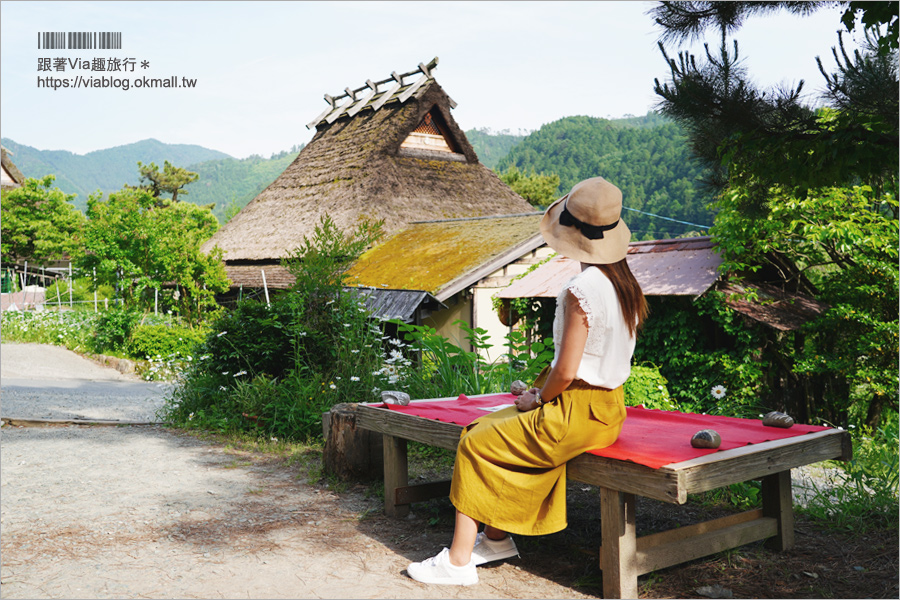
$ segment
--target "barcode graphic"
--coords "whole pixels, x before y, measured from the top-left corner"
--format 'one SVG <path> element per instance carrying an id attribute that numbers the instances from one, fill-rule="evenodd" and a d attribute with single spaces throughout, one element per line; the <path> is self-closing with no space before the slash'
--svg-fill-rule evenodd
<path id="1" fill-rule="evenodd" d="M 122 49 L 122 32 L 38 32 L 38 49 Z"/>

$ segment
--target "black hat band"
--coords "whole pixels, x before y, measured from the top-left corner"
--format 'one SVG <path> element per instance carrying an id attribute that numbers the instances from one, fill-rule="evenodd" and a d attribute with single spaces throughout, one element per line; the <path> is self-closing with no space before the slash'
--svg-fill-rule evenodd
<path id="1" fill-rule="evenodd" d="M 603 225 L 597 226 L 588 224 L 581 221 L 572 215 L 564 204 L 563 210 L 560 214 L 559 221 L 560 225 L 574 227 L 580 231 L 582 235 L 591 240 L 604 239 L 604 231 L 612 230 L 619 224 L 619 220 L 609 225 Z"/>

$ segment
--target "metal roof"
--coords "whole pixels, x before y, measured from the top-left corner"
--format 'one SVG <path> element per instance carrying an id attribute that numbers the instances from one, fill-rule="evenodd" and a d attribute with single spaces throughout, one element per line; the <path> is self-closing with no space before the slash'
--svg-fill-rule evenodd
<path id="1" fill-rule="evenodd" d="M 797 330 L 803 324 L 821 314 L 830 307 L 805 294 L 788 292 L 772 284 L 744 282 L 723 285 L 717 288 L 726 294 L 726 303 L 735 310 L 754 320 L 765 324 L 781 331 Z M 758 300 L 748 302 L 747 295 L 751 292 Z"/>
<path id="2" fill-rule="evenodd" d="M 424 92 L 427 82 L 433 81 L 432 72 L 438 64 L 438 57 L 434 57 L 428 64 L 419 63 L 418 68 L 402 75 L 392 72 L 389 78 L 376 82 L 368 79 L 364 85 L 355 89 L 345 88 L 344 93 L 333 97 L 325 93 L 324 99 L 330 106 L 305 127 L 311 129 L 324 121 L 330 124 L 343 115 L 352 117 L 367 107 L 376 111 L 386 104 L 395 100 L 403 103 L 418 92 Z M 450 98 L 450 107 L 455 109 L 456 103 Z"/>
<path id="3" fill-rule="evenodd" d="M 722 260 L 714 251 L 714 245 L 709 237 L 691 238 L 630 243 L 627 257 L 628 264 L 646 295 L 660 296 L 675 295 L 700 296 L 718 280 L 717 270 Z M 498 292 L 497 296 L 501 298 L 536 297 L 556 297 L 567 281 L 581 270 L 580 263 L 561 256 L 557 256 Z"/>
<path id="4" fill-rule="evenodd" d="M 398 319 L 408 323 L 415 321 L 415 313 L 418 308 L 422 307 L 430 311 L 435 311 L 446 306 L 429 293 L 418 290 L 399 290 L 362 287 L 356 288 L 346 288 L 346 290 L 358 293 L 364 297 L 366 307 L 374 318 L 385 320 Z"/>

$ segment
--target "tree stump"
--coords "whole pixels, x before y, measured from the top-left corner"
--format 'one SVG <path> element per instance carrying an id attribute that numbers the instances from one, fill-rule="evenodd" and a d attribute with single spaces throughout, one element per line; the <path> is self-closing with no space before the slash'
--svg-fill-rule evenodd
<path id="1" fill-rule="evenodd" d="M 323 425 L 326 435 L 323 457 L 323 467 L 325 472 L 343 481 L 381 480 L 383 476 L 383 434 L 356 427 L 356 403 L 342 403 L 334 406 L 323 417 Z"/>

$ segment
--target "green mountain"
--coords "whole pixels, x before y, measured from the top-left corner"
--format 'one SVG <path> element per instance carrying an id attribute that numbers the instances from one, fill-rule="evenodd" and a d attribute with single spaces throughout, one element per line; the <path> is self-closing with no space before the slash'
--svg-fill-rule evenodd
<path id="1" fill-rule="evenodd" d="M 187 166 L 188 170 L 198 173 L 198 180 L 184 188 L 189 194 L 183 199 L 200 205 L 215 204 L 213 211 L 222 224 L 246 205 L 281 174 L 297 156 L 302 146 L 296 146 L 289 151 L 284 151 L 266 159 L 256 155 L 241 160 L 230 158 L 209 161 Z"/>
<path id="2" fill-rule="evenodd" d="M 488 128 L 471 129 L 465 132 L 466 137 L 473 147 L 481 163 L 492 169 L 496 166 L 497 162 L 506 156 L 513 147 L 525 139 L 524 135 L 509 134 L 506 130 L 496 133 Z"/>
<path id="3" fill-rule="evenodd" d="M 13 161 L 26 177 L 40 178 L 48 174 L 56 175 L 55 185 L 65 192 L 78 194 L 75 205 L 82 210 L 86 209 L 87 196 L 99 190 L 105 193 L 121 189 L 125 183 L 135 185 L 139 182 L 137 162 L 162 164 L 166 159 L 178 167 L 216 159 L 229 158 L 227 154 L 195 145 L 165 144 L 153 138 L 126 145 L 95 151 L 82 155 L 62 150 L 39 150 L 3 137 L 2 143 L 13 155 Z"/>
<path id="4" fill-rule="evenodd" d="M 56 175 L 55 185 L 66 193 L 77 194 L 74 205 L 85 211 L 88 196 L 98 190 L 105 194 L 119 190 L 126 184 L 137 185 L 139 181 L 137 162 L 155 163 L 161 167 L 166 160 L 175 165 L 198 173 L 199 179 L 185 188 L 188 193 L 183 199 L 200 205 L 215 204 L 214 212 L 221 222 L 244 206 L 275 179 L 294 160 L 302 145 L 277 154 L 268 159 L 255 155 L 245 159 L 235 159 L 224 153 L 194 145 L 166 144 L 153 139 L 79 155 L 66 151 L 53 151 L 39 150 L 3 137 L 2 143 L 13 155 L 13 161 L 26 177 L 38 178 L 48 174 Z"/>
<path id="5" fill-rule="evenodd" d="M 707 173 L 692 159 L 685 135 L 676 124 L 652 113 L 643 117 L 609 120 L 583 116 L 567 117 L 541 127 L 512 148 L 507 156 L 498 161 L 495 170 L 501 172 L 514 165 L 524 172 L 554 173 L 560 176 L 559 196 L 563 195 L 578 181 L 600 175 L 623 190 L 626 210 L 623 216 L 637 239 L 646 240 L 705 233 L 705 228 L 695 225 L 712 225 L 714 213 L 707 208 L 714 197 L 703 183 Z M 680 223 L 644 214 L 649 213 L 693 224 Z"/>

